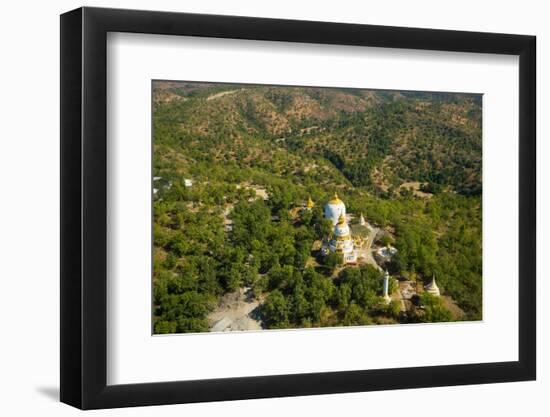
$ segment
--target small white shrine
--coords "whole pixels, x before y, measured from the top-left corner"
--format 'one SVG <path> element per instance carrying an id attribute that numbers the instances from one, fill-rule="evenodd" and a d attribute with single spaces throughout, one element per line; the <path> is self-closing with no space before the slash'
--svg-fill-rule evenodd
<path id="1" fill-rule="evenodd" d="M 440 296 L 440 292 L 439 288 L 436 283 L 435 278 L 435 274 L 432 278 L 432 281 L 427 285 L 424 288 L 427 293 L 429 293 L 434 296 L 438 297 Z"/>

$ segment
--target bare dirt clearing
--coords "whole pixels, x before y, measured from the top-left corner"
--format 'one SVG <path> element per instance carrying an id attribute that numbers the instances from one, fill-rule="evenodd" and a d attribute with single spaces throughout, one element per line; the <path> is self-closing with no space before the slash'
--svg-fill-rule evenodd
<path id="1" fill-rule="evenodd" d="M 411 190 L 416 197 L 423 198 L 430 198 L 434 196 L 430 193 L 427 193 L 419 190 L 422 184 L 419 182 L 405 182 L 399 186 L 399 190 L 403 189 L 407 189 Z"/>
<path id="2" fill-rule="evenodd" d="M 259 316 L 258 308 L 261 303 L 259 299 L 252 299 L 250 289 L 248 288 L 240 288 L 239 290 L 226 294 L 221 298 L 217 309 L 208 315 L 209 326 L 211 332 L 239 331 L 250 330 L 262 330 L 263 326 Z"/>

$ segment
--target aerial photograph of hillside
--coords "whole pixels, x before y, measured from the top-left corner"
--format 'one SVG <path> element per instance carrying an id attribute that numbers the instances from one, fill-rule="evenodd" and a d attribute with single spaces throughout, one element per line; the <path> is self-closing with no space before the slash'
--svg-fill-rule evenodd
<path id="1" fill-rule="evenodd" d="M 152 327 L 155 334 L 245 331 L 472 321 L 482 320 L 482 94 L 196 82 L 152 80 L 153 167 L 152 172 L 153 226 Z"/>

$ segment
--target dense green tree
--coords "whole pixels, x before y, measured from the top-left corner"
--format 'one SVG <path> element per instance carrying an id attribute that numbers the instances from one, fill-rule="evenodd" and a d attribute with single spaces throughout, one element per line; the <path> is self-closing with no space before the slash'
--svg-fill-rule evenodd
<path id="1" fill-rule="evenodd" d="M 331 275 L 337 267 L 342 265 L 343 263 L 343 255 L 340 253 L 334 252 L 329 253 L 329 254 L 321 256 L 321 261 L 322 259 L 323 264 L 327 269 L 328 274 Z"/>
<path id="2" fill-rule="evenodd" d="M 289 316 L 287 301 L 283 294 L 278 290 L 273 290 L 266 299 L 262 307 L 262 313 L 267 324 L 272 328 L 283 328 L 288 327 L 288 314 Z"/>
<path id="3" fill-rule="evenodd" d="M 420 303 L 424 310 L 424 314 L 420 316 L 422 321 L 431 322 L 444 322 L 451 321 L 452 317 L 450 311 L 445 308 L 442 303 L 440 298 L 432 295 L 428 293 L 423 293 L 420 297 Z"/>
<path id="4" fill-rule="evenodd" d="M 399 319 L 400 318 L 401 310 L 401 304 L 400 302 L 396 300 L 392 300 L 386 307 L 386 311 L 389 316 L 395 319 Z"/>
<path id="5" fill-rule="evenodd" d="M 352 302 L 345 311 L 343 322 L 343 325 L 347 326 L 360 325 L 367 325 L 372 324 L 372 319 L 366 314 L 364 309 Z"/>

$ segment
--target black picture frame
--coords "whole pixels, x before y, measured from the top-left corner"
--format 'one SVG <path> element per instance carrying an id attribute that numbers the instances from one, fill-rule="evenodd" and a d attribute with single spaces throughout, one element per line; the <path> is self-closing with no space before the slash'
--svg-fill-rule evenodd
<path id="1" fill-rule="evenodd" d="M 61 15 L 61 310 L 61 401 L 82 409 L 89 409 L 321 394 L 532 380 L 536 378 L 536 162 L 536 38 L 531 36 L 273 19 L 95 8 L 84 7 Z M 107 244 L 107 180 L 106 41 L 108 32 L 120 32 L 328 44 L 517 55 L 519 62 L 519 361 L 507 362 L 264 376 L 107 386 L 107 276 L 106 272 Z"/>

